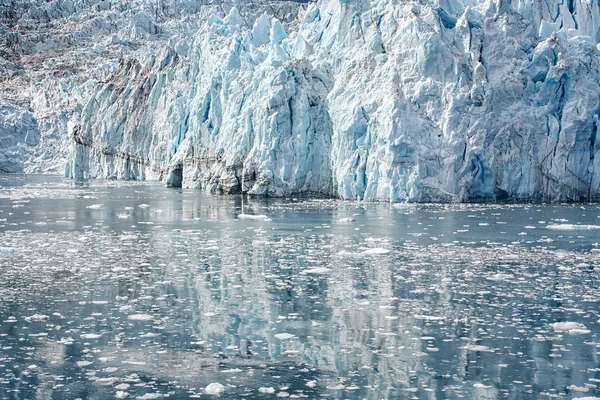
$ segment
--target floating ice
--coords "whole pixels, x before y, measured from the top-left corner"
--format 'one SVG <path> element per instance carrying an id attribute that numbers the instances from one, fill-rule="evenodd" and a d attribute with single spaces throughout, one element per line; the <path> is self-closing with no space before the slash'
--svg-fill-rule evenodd
<path id="1" fill-rule="evenodd" d="M 572 335 L 583 334 L 587 334 L 591 332 L 584 324 L 575 322 L 558 322 L 551 324 L 551 325 L 554 330 L 558 332 L 567 332 Z"/>
<path id="2" fill-rule="evenodd" d="M 34 315 L 26 317 L 23 319 L 27 322 L 43 322 L 48 321 L 50 317 L 48 315 L 38 314 L 34 314 Z"/>
<path id="3" fill-rule="evenodd" d="M 268 216 L 264 215 L 260 215 L 242 214 L 238 214 L 237 218 L 243 220 L 254 220 L 267 221 L 271 221 L 271 220 Z"/>
<path id="4" fill-rule="evenodd" d="M 139 321 L 148 321 L 153 320 L 154 317 L 152 315 L 144 314 L 133 314 L 126 317 L 130 320 Z"/>
<path id="5" fill-rule="evenodd" d="M 309 269 L 303 271 L 304 274 L 320 275 L 324 275 L 329 273 L 331 271 L 329 268 L 323 267 L 317 267 Z"/>
<path id="6" fill-rule="evenodd" d="M 164 397 L 163 394 L 157 393 L 147 393 L 143 395 L 135 398 L 138 400 L 155 400 Z"/>
<path id="7" fill-rule="evenodd" d="M 211 395 L 219 395 L 223 394 L 225 390 L 225 386 L 220 383 L 216 382 L 215 383 L 211 383 L 205 387 L 205 393 Z"/>
<path id="8" fill-rule="evenodd" d="M 502 281 L 507 280 L 514 279 L 514 275 L 510 274 L 502 273 L 497 273 L 486 277 L 487 280 L 494 281 Z"/>
<path id="9" fill-rule="evenodd" d="M 445 317 L 440 316 L 422 315 L 414 315 L 413 318 L 418 319 L 429 321 L 440 321 L 445 320 Z"/>
<path id="10" fill-rule="evenodd" d="M 85 367 L 93 364 L 93 362 L 89 361 L 79 361 L 75 363 L 77 364 L 76 365 L 81 368 L 81 367 Z"/>
<path id="11" fill-rule="evenodd" d="M 363 255 L 384 255 L 390 253 L 390 250 L 383 248 L 371 248 L 373 249 L 369 249 L 362 252 Z"/>
<path id="12" fill-rule="evenodd" d="M 99 334 L 90 333 L 86 334 L 82 334 L 79 336 L 83 339 L 97 339 L 101 337 L 103 335 Z"/>
<path id="13" fill-rule="evenodd" d="M 479 352 L 494 352 L 493 350 L 486 346 L 480 345 L 468 345 L 463 348 L 468 351 Z"/>
<path id="14" fill-rule="evenodd" d="M 600 229 L 600 225 L 585 225 L 565 224 L 551 224 L 546 227 L 547 229 L 558 230 L 595 230 Z"/>
<path id="15" fill-rule="evenodd" d="M 295 336 L 295 335 L 288 333 L 279 333 L 274 335 L 275 338 L 283 341 L 284 340 L 289 340 L 296 337 Z"/>

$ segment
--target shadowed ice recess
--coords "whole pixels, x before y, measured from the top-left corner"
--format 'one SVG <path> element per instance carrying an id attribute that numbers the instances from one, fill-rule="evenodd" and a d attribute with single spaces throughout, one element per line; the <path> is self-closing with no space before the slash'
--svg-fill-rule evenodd
<path id="1" fill-rule="evenodd" d="M 596 205 L 402 205 L 363 204 L 338 201 L 292 199 L 249 201 L 239 196 L 198 195 L 198 191 L 167 189 L 159 185 L 105 181 L 79 184 L 57 178 L 14 175 L 0 178 L 0 399 L 174 399 L 207 398 L 220 391 L 223 399 L 256 399 L 280 397 L 349 399 L 550 398 L 600 397 L 599 249 L 600 207 Z"/>

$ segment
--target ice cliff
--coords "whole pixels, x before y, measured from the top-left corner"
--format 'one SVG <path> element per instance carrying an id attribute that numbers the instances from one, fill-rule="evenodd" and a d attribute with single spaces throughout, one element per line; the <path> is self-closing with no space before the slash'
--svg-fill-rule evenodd
<path id="1" fill-rule="evenodd" d="M 600 168 L 595 153 L 600 97 L 600 8 L 596 1 L 340 0 L 223 3 L 176 0 L 126 2 L 90 0 L 17 1 L 0 2 L 0 46 L 0 170 L 38 172 L 63 170 L 71 178 L 159 179 L 169 185 L 198 188 L 212 192 L 261 194 L 273 196 L 312 193 L 369 201 L 592 200 L 600 199 Z"/>

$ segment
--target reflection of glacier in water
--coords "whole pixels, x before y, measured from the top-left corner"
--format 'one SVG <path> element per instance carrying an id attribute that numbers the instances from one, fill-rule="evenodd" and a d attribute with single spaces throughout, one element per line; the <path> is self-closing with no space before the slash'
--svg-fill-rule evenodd
<path id="1" fill-rule="evenodd" d="M 270 202 L 249 200 L 243 206 L 241 197 L 213 197 L 149 185 L 113 183 L 74 186 L 68 181 L 15 177 L 0 179 L 0 399 L 35 399 L 190 398 L 207 396 L 205 386 L 217 382 L 224 386 L 223 398 L 453 398 L 517 398 L 598 396 L 600 380 L 598 302 L 600 298 L 597 243 L 600 231 L 591 228 L 600 216 L 598 205 L 572 206 L 395 206 L 295 199 Z M 272 220 L 235 218 L 241 213 L 267 216 Z"/>

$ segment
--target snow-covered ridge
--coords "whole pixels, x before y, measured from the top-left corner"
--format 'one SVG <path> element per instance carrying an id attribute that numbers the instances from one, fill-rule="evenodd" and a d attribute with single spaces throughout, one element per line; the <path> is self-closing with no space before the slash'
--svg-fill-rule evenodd
<path id="1" fill-rule="evenodd" d="M 3 46 L 20 55 L 0 59 L 0 90 L 5 100 L 0 103 L 0 169 L 35 171 L 65 168 L 66 175 L 77 178 L 159 179 L 173 186 L 193 187 L 215 192 L 265 194 L 277 197 L 302 192 L 373 201 L 572 200 L 598 200 L 600 181 L 595 153 L 597 123 L 600 106 L 599 65 L 600 14 L 597 1 L 472 1 L 322 0 L 308 5 L 288 2 L 232 6 L 179 1 L 143 2 L 79 1 L 82 9 L 44 23 L 52 33 L 67 26 L 93 44 L 80 61 L 68 51 L 78 44 L 34 40 L 23 48 L 34 55 L 43 42 L 46 60 L 32 61 L 13 41 Z M 47 2 L 45 7 L 66 9 L 67 0 Z M 42 25 L 40 15 L 29 11 L 29 20 Z M 49 42 L 67 53 L 47 52 Z M 27 73 L 13 72 L 24 64 Z"/>

